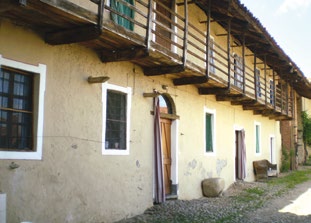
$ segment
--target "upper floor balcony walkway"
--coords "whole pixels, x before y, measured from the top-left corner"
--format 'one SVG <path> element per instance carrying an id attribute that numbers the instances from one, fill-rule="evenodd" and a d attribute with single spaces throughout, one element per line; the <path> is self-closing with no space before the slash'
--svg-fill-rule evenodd
<path id="1" fill-rule="evenodd" d="M 296 93 L 303 96 L 311 98 L 311 86 L 301 72 L 279 47 L 255 18 L 236 0 L 197 0 L 193 1 L 181 0 L 176 1 L 164 0 L 105 0 L 79 1 L 79 4 L 66 0 L 2 0 L 0 4 L 0 17 L 31 28 L 38 32 L 47 43 L 54 45 L 62 44 L 79 43 L 96 51 L 103 62 L 129 61 L 142 67 L 145 75 L 150 76 L 166 74 L 176 86 L 183 85 L 193 85 L 197 87 L 200 95 L 212 94 L 220 101 L 230 101 L 232 105 L 241 105 L 246 110 L 253 110 L 254 114 L 260 114 L 276 120 L 292 119 L 293 115 L 294 102 L 293 98 Z"/>

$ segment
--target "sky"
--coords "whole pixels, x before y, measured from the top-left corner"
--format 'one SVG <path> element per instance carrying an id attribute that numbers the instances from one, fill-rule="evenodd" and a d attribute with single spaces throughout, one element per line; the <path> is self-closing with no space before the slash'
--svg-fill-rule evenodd
<path id="1" fill-rule="evenodd" d="M 283 50 L 300 69 L 306 77 L 311 78 L 311 0 L 240 0 L 241 3 L 245 5 L 267 30 L 277 43 Z"/>

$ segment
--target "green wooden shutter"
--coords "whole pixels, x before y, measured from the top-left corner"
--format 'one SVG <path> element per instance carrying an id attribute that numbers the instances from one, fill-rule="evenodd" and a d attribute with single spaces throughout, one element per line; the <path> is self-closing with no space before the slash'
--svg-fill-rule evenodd
<path id="1" fill-rule="evenodd" d="M 212 128 L 212 115 L 210 114 L 206 114 L 206 152 L 213 152 L 213 145 Z"/>
<path id="2" fill-rule="evenodd" d="M 259 134 L 259 127 L 260 126 L 256 125 L 256 153 L 259 153 L 260 152 L 259 141 L 260 140 L 259 137 L 260 139 Z"/>
<path id="3" fill-rule="evenodd" d="M 111 8 L 117 11 L 121 14 L 131 18 L 134 18 L 134 11 L 127 6 L 115 0 L 111 0 L 110 5 L 111 3 Z M 118 15 L 114 13 L 111 13 L 111 19 L 116 23 L 130 30 L 134 30 L 134 26 L 133 22 L 129 21 L 129 20 Z M 134 5 L 134 0 L 124 0 L 124 1 L 130 3 L 128 4 Z"/>

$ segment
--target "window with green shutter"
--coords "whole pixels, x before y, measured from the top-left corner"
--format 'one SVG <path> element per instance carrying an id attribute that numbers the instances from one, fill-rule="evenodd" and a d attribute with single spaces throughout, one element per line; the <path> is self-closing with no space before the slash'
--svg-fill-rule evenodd
<path id="1" fill-rule="evenodd" d="M 256 136 L 256 153 L 260 153 L 260 125 L 256 125 L 255 129 L 256 133 L 255 132 Z"/>
<path id="2" fill-rule="evenodd" d="M 111 8 L 114 10 L 115 10 L 121 14 L 119 15 L 115 13 L 111 13 L 111 19 L 116 23 L 130 30 L 133 30 L 134 28 L 134 24 L 128 18 L 134 19 L 134 11 L 126 4 L 133 5 L 134 5 L 134 0 L 121 0 L 123 1 L 115 0 L 111 0 L 110 3 Z"/>
<path id="3" fill-rule="evenodd" d="M 213 115 L 208 113 L 207 112 L 205 116 L 206 128 L 206 137 L 205 135 L 206 140 L 205 151 L 208 152 L 213 152 L 214 148 L 213 147 L 213 128 L 212 121 Z"/>

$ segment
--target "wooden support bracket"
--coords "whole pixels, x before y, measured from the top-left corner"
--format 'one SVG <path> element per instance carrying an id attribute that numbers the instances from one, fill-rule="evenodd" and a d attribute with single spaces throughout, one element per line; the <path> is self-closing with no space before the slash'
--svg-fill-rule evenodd
<path id="1" fill-rule="evenodd" d="M 184 85 L 195 84 L 199 84 L 206 83 L 208 80 L 209 79 L 205 76 L 195 76 L 191 77 L 185 77 L 174 79 L 173 82 L 175 86 Z"/>
<path id="2" fill-rule="evenodd" d="M 230 90 L 227 88 L 202 88 L 204 87 L 197 89 L 199 90 L 199 94 L 202 95 L 225 95 L 230 93 Z"/>
<path id="3" fill-rule="evenodd" d="M 101 53 L 101 58 L 102 62 L 109 62 L 130 61 L 146 57 L 149 55 L 147 49 L 144 47 L 132 47 L 130 48 L 124 49 L 106 50 L 102 50 Z"/>
<path id="4" fill-rule="evenodd" d="M 90 76 L 89 76 L 87 80 L 89 81 L 87 82 L 91 84 L 98 83 L 103 83 L 109 80 L 111 78 L 107 76 L 94 77 Z"/>
<path id="5" fill-rule="evenodd" d="M 47 33 L 45 36 L 45 42 L 52 45 L 57 45 L 75 43 L 91 40 L 98 38 L 101 34 L 101 30 L 99 30 L 97 26 L 93 25 L 90 26 L 78 27 L 66 30 L 62 30 L 54 32 Z"/>
<path id="6" fill-rule="evenodd" d="M 158 96 L 162 93 L 155 91 L 151 93 L 143 93 L 143 97 L 152 97 L 153 98 Z"/>
<path id="7" fill-rule="evenodd" d="M 185 70 L 183 65 L 175 65 L 173 66 L 165 66 L 151 67 L 147 67 L 143 68 L 144 74 L 147 76 L 152 76 L 168 74 L 177 73 L 183 72 Z"/>

